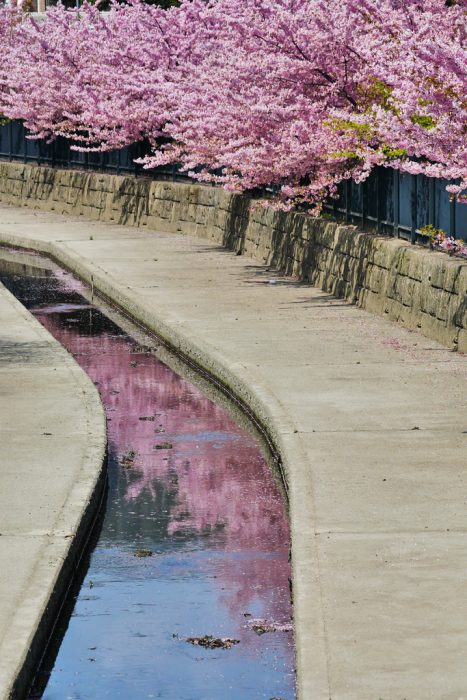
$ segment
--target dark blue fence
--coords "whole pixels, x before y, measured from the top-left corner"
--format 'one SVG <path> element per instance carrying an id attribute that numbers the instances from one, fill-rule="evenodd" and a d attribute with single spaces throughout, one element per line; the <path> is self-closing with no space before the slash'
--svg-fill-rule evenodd
<path id="1" fill-rule="evenodd" d="M 28 139 L 26 130 L 21 121 L 12 121 L 0 126 L 0 158 L 19 161 L 26 163 L 31 162 L 57 167 L 64 167 L 97 170 L 117 174 L 124 174 L 143 175 L 163 179 L 188 180 L 188 176 L 181 172 L 174 166 L 165 166 L 149 171 L 145 169 L 134 160 L 149 154 L 149 144 L 142 142 L 120 149 L 108 152 L 89 152 L 85 153 L 72 150 L 70 141 L 60 137 L 48 144 L 45 140 Z"/>
<path id="2" fill-rule="evenodd" d="M 451 201 L 446 190 L 447 181 L 401 173 L 392 169 L 379 167 L 375 169 L 366 182 L 357 184 L 350 180 L 342 183 L 339 188 L 339 198 L 326 203 L 325 210 L 334 217 L 367 229 L 372 229 L 385 234 L 403 238 L 412 242 L 426 242 L 427 238 L 420 234 L 420 229 L 429 224 L 446 232 L 452 237 L 467 239 L 467 205 Z M 23 124 L 17 120 L 0 126 L 0 158 L 40 163 L 59 167 L 86 168 L 119 174 L 144 175 L 155 179 L 190 180 L 174 166 L 167 166 L 148 171 L 133 161 L 149 153 L 149 145 L 142 142 L 117 150 L 105 153 L 84 153 L 71 150 L 69 141 L 60 137 L 48 145 L 45 141 L 27 139 Z"/>
<path id="3" fill-rule="evenodd" d="M 378 167 L 364 183 L 357 184 L 350 180 L 339 184 L 339 198 L 327 203 L 325 209 L 334 216 L 364 228 L 372 228 L 379 232 L 407 239 L 414 243 L 426 240 L 420 233 L 420 229 L 430 224 L 438 229 L 442 229 L 454 238 L 467 238 L 467 204 L 460 204 L 450 198 L 446 188 L 449 182 L 420 175 L 414 176 L 388 168 Z"/>

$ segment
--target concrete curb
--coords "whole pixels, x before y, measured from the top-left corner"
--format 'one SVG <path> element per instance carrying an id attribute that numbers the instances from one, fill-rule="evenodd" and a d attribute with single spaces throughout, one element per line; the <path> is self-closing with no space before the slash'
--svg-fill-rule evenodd
<path id="1" fill-rule="evenodd" d="M 7 509 L 3 509 L 0 528 L 0 559 L 5 575 L 0 577 L 0 613 L 3 621 L 0 639 L 0 699 L 23 698 L 40 661 L 69 587 L 82 556 L 103 497 L 106 477 L 105 469 L 106 431 L 105 417 L 98 393 L 91 381 L 74 360 L 4 287 L 0 284 L 0 309 L 7 309 L 9 324 L 2 324 L 2 339 L 7 339 L 11 347 L 30 345 L 31 350 L 26 371 L 20 360 L 10 359 L 3 367 L 2 390 L 10 398 L 0 416 L 5 427 L 4 469 L 0 470 L 0 479 L 20 473 L 12 493 L 10 480 L 2 485 L 3 496 L 14 509 L 14 520 Z M 25 371 L 35 376 L 37 393 L 31 397 L 29 410 Z M 38 426 L 53 435 L 53 442 L 39 442 Z M 63 403 L 70 406 L 70 420 L 63 420 Z M 14 415 L 18 404 L 21 408 L 19 433 Z M 44 483 L 43 490 L 27 483 Z M 59 443 L 63 443 L 66 453 L 56 448 Z M 55 489 L 57 480 L 63 485 Z M 48 483 L 54 495 L 50 497 Z"/>

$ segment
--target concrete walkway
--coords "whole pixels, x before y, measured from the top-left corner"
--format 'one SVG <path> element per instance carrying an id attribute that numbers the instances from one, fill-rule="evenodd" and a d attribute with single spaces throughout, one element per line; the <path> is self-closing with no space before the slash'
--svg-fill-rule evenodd
<path id="1" fill-rule="evenodd" d="M 0 210 L 0 241 L 49 252 L 151 328 L 235 390 L 266 425 L 282 455 L 289 486 L 292 532 L 298 680 L 300 700 L 459 700 L 467 697 L 467 390 L 467 357 L 450 352 L 433 342 L 333 298 L 316 289 L 299 284 L 200 239 L 94 223 L 3 206 Z"/>
<path id="2" fill-rule="evenodd" d="M 32 670 L 42 655 L 47 637 L 92 521 L 102 492 L 103 481 L 101 477 L 106 444 L 104 415 L 95 387 L 71 357 L 27 311 L 0 284 L 0 424 L 1 446 L 0 473 L 0 698 L 22 697 Z"/>

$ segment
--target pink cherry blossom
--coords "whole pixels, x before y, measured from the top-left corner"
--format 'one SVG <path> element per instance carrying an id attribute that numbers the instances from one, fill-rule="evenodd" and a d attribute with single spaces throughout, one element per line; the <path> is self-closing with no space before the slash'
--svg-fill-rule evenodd
<path id="1" fill-rule="evenodd" d="M 446 4 L 445 0 L 208 0 L 182 0 L 180 6 L 166 10 L 134 1 L 127 5 L 114 5 L 105 16 L 88 4 L 78 12 L 60 7 L 50 10 L 41 24 L 6 7 L 0 11 L 0 41 L 3 49 L 0 70 L 0 112 L 10 118 L 23 120 L 33 136 L 41 138 L 69 137 L 79 149 L 111 150 L 146 138 L 153 152 L 144 161 L 146 168 L 175 161 L 200 180 L 212 181 L 238 192 L 266 185 L 274 186 L 283 205 L 302 200 L 319 204 L 343 179 L 365 180 L 376 164 L 453 181 L 448 191 L 459 198 L 467 187 L 467 107 L 466 0 Z"/>

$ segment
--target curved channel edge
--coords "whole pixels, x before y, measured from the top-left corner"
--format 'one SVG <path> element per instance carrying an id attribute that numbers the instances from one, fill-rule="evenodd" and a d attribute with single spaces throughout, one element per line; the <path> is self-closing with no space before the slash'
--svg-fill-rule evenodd
<path id="1" fill-rule="evenodd" d="M 35 370 L 34 347 L 51 354 L 53 362 L 42 368 L 42 384 L 45 388 L 45 402 L 50 408 L 41 416 L 41 396 L 31 395 L 32 411 L 39 415 L 32 419 L 34 430 L 24 417 L 16 422 L 15 394 L 24 398 L 27 387 L 22 374 L 16 376 L 14 368 L 9 378 L 10 361 L 5 375 L 11 396 L 7 410 L 12 412 L 13 434 L 6 472 L 18 469 L 16 482 L 19 492 L 4 494 L 12 505 L 13 519 L 5 512 L 2 518 L 2 567 L 6 567 L 3 580 L 4 590 L 3 603 L 9 607 L 0 645 L 0 699 L 19 700 L 28 692 L 34 674 L 44 653 L 98 517 L 106 487 L 106 421 L 99 395 L 93 383 L 76 362 L 41 325 L 4 287 L 0 285 L 1 302 L 8 306 L 12 326 L 18 329 L 17 340 L 23 348 L 29 343 L 32 349 L 28 369 Z M 66 487 L 45 501 L 47 486 L 37 501 L 37 512 L 26 512 L 28 507 L 25 492 L 32 489 L 37 480 L 50 483 L 58 469 L 67 473 Z M 42 432 L 43 436 L 57 434 L 60 439 L 73 438 L 76 431 L 81 431 L 79 440 L 72 442 L 69 463 L 65 465 L 62 454 L 54 455 L 54 448 L 45 443 L 42 451 L 37 430 L 39 424 L 51 432 Z M 73 417 L 82 419 L 73 430 L 70 424 L 62 425 L 62 402 L 68 397 L 75 397 L 79 411 Z M 53 371 L 66 373 L 67 391 L 56 392 Z M 15 353 L 15 336 L 14 332 L 7 336 Z M 21 532 L 15 532 L 17 518 L 25 525 Z M 33 455 L 28 452 L 29 440 L 36 443 Z M 36 472 L 30 483 L 23 477 L 31 471 Z M 20 561 L 20 576 L 16 578 L 18 572 L 12 559 Z M 41 508 L 50 512 L 45 521 L 40 514 Z M 26 472 L 21 473 L 26 461 L 33 460 Z M 47 376 L 52 384 L 47 389 Z M 3 338 L 8 329 L 3 328 Z"/>

